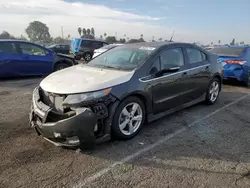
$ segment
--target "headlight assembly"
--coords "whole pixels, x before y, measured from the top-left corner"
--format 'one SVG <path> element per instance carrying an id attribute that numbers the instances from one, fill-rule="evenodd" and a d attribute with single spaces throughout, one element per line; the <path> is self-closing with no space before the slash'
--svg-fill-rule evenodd
<path id="1" fill-rule="evenodd" d="M 63 102 L 63 105 L 66 106 L 70 106 L 79 104 L 87 102 L 85 103 L 87 103 L 92 101 L 103 97 L 109 94 L 111 90 L 111 88 L 108 88 L 106 89 L 93 92 L 78 94 L 76 94 L 68 95 Z"/>

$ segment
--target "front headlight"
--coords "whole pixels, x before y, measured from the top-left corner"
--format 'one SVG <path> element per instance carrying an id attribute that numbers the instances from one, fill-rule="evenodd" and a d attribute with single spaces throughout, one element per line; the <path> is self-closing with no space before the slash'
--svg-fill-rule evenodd
<path id="1" fill-rule="evenodd" d="M 83 103 L 87 103 L 92 101 L 103 97 L 109 94 L 111 90 L 111 88 L 108 88 L 103 90 L 87 93 L 78 94 L 68 95 L 63 102 L 63 105 L 66 106 L 70 106 L 79 104 Z"/>

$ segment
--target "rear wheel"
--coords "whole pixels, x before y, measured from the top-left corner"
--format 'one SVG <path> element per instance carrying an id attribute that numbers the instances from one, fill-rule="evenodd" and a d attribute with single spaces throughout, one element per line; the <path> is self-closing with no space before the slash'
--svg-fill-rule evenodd
<path id="1" fill-rule="evenodd" d="M 250 85 L 250 73 L 248 73 L 247 80 L 244 82 L 245 86 L 249 87 Z"/>
<path id="2" fill-rule="evenodd" d="M 122 140 L 127 140 L 132 138 L 138 134 L 144 123 L 145 119 L 145 107 L 143 103 L 139 98 L 135 97 L 130 97 L 121 102 L 116 111 L 114 114 L 114 116 L 111 129 L 112 129 L 112 133 L 115 138 Z"/>
<path id="3" fill-rule="evenodd" d="M 90 53 L 85 53 L 84 56 L 83 56 L 85 61 L 90 61 L 92 57 Z"/>
<path id="4" fill-rule="evenodd" d="M 56 64 L 54 68 L 54 71 L 56 71 L 64 69 L 70 66 L 66 63 L 60 62 Z"/>
<path id="5" fill-rule="evenodd" d="M 219 96 L 221 85 L 221 83 L 218 78 L 213 78 L 213 79 L 210 83 L 208 89 L 207 88 L 206 98 L 205 100 L 207 104 L 214 104 L 217 100 Z"/>

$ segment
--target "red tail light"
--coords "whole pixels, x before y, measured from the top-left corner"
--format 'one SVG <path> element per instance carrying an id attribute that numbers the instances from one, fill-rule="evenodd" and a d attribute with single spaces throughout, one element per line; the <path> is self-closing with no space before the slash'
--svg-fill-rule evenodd
<path id="1" fill-rule="evenodd" d="M 248 61 L 242 60 L 226 60 L 225 62 L 228 64 L 237 64 L 242 65 L 246 63 Z"/>

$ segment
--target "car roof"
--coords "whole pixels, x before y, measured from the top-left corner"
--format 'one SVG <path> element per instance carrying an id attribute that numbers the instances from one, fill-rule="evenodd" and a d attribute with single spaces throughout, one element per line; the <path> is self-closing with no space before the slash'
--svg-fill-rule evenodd
<path id="1" fill-rule="evenodd" d="M 29 42 L 27 41 L 15 39 L 0 39 L 0 42 Z"/>
<path id="2" fill-rule="evenodd" d="M 164 46 L 171 45 L 187 45 L 185 44 L 194 45 L 190 43 L 176 42 L 140 42 L 138 43 L 129 43 L 119 46 L 120 47 L 125 47 L 138 48 L 143 47 L 156 48 L 156 49 L 160 48 Z"/>

